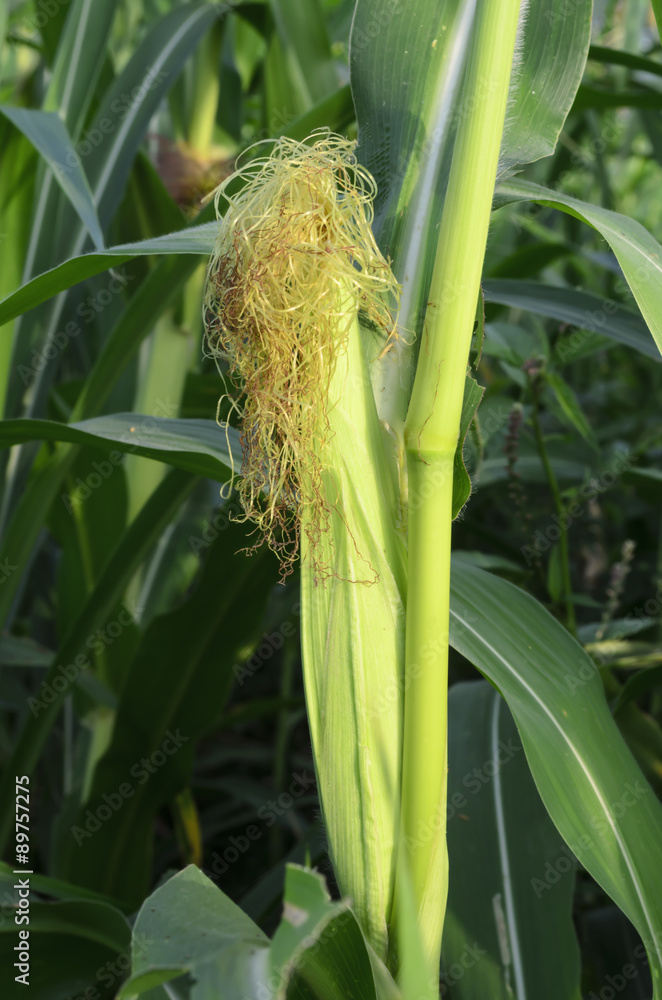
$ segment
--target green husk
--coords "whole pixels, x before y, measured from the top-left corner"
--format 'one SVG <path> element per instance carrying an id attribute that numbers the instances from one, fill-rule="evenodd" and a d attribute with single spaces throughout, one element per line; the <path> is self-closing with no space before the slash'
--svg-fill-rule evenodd
<path id="1" fill-rule="evenodd" d="M 385 456 L 364 350 L 364 339 L 373 355 L 390 347 L 399 289 L 387 262 L 378 250 L 371 229 L 374 182 L 354 160 L 354 143 L 327 133 L 311 146 L 282 139 L 271 155 L 240 170 L 247 183 L 238 195 L 231 195 L 232 178 L 216 194 L 228 202 L 209 269 L 205 305 L 208 350 L 238 383 L 244 394 L 233 402 L 241 414 L 243 459 L 239 491 L 245 514 L 280 558 L 284 574 L 289 571 L 300 547 L 302 583 L 302 647 L 306 698 L 320 797 L 336 876 L 376 951 L 385 959 L 393 894 L 399 807 L 404 651 L 404 545 L 393 524 L 400 511 Z"/>

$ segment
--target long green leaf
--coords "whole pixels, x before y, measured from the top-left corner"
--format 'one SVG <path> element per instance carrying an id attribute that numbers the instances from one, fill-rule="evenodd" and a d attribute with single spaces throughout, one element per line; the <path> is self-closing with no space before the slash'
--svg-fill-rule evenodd
<path id="1" fill-rule="evenodd" d="M 209 255 L 213 249 L 218 228 L 217 224 L 212 222 L 148 240 L 106 248 L 102 251 L 75 256 L 52 269 L 29 281 L 0 303 L 0 325 L 29 310 L 50 298 L 93 276 L 138 256 L 161 254 L 188 254 Z"/>
<path id="2" fill-rule="evenodd" d="M 108 36 L 119 0 L 106 0 L 101 6 L 93 0 L 74 0 L 69 9 L 66 24 L 59 42 L 55 63 L 44 101 L 44 111 L 53 111 L 59 115 L 72 136 L 78 137 L 95 92 L 95 86 L 103 67 L 103 60 L 108 41 Z"/>
<path id="3" fill-rule="evenodd" d="M 444 971 L 441 982 L 460 1000 L 511 1000 L 579 1000 L 579 953 L 572 921 L 574 860 L 565 856 L 561 867 L 565 873 L 552 892 L 535 892 L 531 884 L 564 856 L 562 839 L 549 818 L 532 779 L 512 716 L 500 695 L 486 682 L 454 684 L 449 693 L 449 785 L 448 834 L 451 877 L 442 951 Z M 459 968 L 466 970 L 461 978 L 452 975 Z"/>
<path id="4" fill-rule="evenodd" d="M 515 586 L 478 569 L 455 564 L 452 575 L 451 644 L 481 670 L 502 692 L 516 721 L 534 780 L 549 814 L 573 853 L 632 921 L 646 944 L 657 1000 L 662 994 L 662 808 L 625 744 L 608 709 L 597 667 L 571 636 L 534 599 Z M 537 886 L 539 893 L 555 892 L 556 873 L 551 877 L 543 868 Z"/>
<path id="5" fill-rule="evenodd" d="M 326 30 L 325 16 L 319 0 L 269 0 L 289 74 L 291 87 L 295 90 L 304 110 L 313 104 L 329 96 L 337 87 L 337 75 Z"/>
<path id="6" fill-rule="evenodd" d="M 30 141 L 45 160 L 56 180 L 70 201 L 97 248 L 101 249 L 104 245 L 104 240 L 88 181 L 66 128 L 59 116 L 54 113 L 4 106 L 0 110 Z"/>
<path id="7" fill-rule="evenodd" d="M 0 296 L 10 295 L 23 279 L 23 262 L 26 256 L 30 235 L 24 220 L 30 216 L 35 177 L 34 165 L 37 157 L 33 147 L 6 119 L 0 119 L 0 143 L 4 152 L 0 162 L 0 230 L 3 234 L 4 248 L 11 247 L 12 253 L 3 253 L 3 265 L 0 271 Z M 10 377 L 13 325 L 0 329 L 0 413 L 4 412 L 5 398 Z"/>
<path id="8" fill-rule="evenodd" d="M 90 374 L 86 380 L 72 415 L 73 421 L 94 416 L 99 412 L 127 364 L 151 330 L 153 322 L 179 292 L 186 278 L 197 265 L 197 257 L 171 255 L 161 260 L 128 303 L 109 336 Z M 22 494 L 3 541 L 1 557 L 13 566 L 24 568 L 29 566 L 48 511 L 75 457 L 75 445 L 62 445 L 39 471 L 30 478 Z M 22 573 L 10 575 L 0 590 L 0 620 L 6 623 L 22 578 Z"/>
<path id="9" fill-rule="evenodd" d="M 3 980 L 3 999 L 18 1000 L 29 992 L 41 1000 L 60 1000 L 68 996 L 80 996 L 85 989 L 99 1000 L 112 1000 L 123 976 L 128 958 L 131 934 L 127 920 L 117 909 L 105 903 L 86 900 L 59 902 L 42 902 L 31 899 L 29 912 L 30 918 L 29 929 L 29 973 L 27 981 L 14 979 L 24 970 L 13 967 L 18 960 L 18 927 L 11 916 L 11 909 L 4 903 L 3 918 L 0 922 L 0 962 L 5 973 Z"/>
<path id="10" fill-rule="evenodd" d="M 102 576 L 60 649 L 44 680 L 53 693 L 53 700 L 41 706 L 37 705 L 28 719 L 19 737 L 0 784 L 0 844 L 4 844 L 11 828 L 11 812 L 9 805 L 14 795 L 14 775 L 19 774 L 30 774 L 35 766 L 53 724 L 59 712 L 67 688 L 62 689 L 60 684 L 53 687 L 53 680 L 62 676 L 58 666 L 69 667 L 73 665 L 78 674 L 82 670 L 80 656 L 86 661 L 87 642 L 106 622 L 115 605 L 121 600 L 127 586 L 150 548 L 157 540 L 195 484 L 195 480 L 185 473 L 173 470 L 159 486 L 129 528 L 106 566 Z"/>
<path id="11" fill-rule="evenodd" d="M 574 106 L 574 109 L 578 114 L 592 108 L 603 110 L 610 108 L 632 108 L 651 109 L 658 112 L 662 106 L 662 97 L 657 90 L 644 88 L 634 91 L 620 91 L 606 90 L 584 85 L 579 88 Z"/>
<path id="12" fill-rule="evenodd" d="M 31 888 L 38 893 L 57 899 L 66 900 L 88 900 L 105 903 L 116 908 L 121 908 L 121 902 L 111 897 L 107 897 L 80 886 L 37 873 L 33 873 L 30 879 Z M 15 876 L 12 866 L 4 862 L 0 862 L 0 884 L 10 888 L 15 881 Z"/>
<path id="13" fill-rule="evenodd" d="M 510 89 L 508 114 L 500 155 L 500 173 L 552 154 L 584 73 L 591 33 L 592 0 L 563 7 L 557 0 L 536 0 L 523 5 L 513 77 Z"/>
<path id="14" fill-rule="evenodd" d="M 395 6 L 387 0 L 358 0 L 354 17 L 350 51 L 351 80 L 359 126 L 359 155 L 377 181 L 375 229 L 380 244 L 393 260 L 394 271 L 404 287 L 399 321 L 406 333 L 402 346 L 389 352 L 374 370 L 380 416 L 397 430 L 406 411 L 412 368 L 413 333 L 418 332 L 429 284 L 455 124 L 468 110 L 463 104 L 462 75 L 475 21 L 475 0 L 408 0 Z M 589 43 L 591 3 L 575 4 L 560 17 L 552 0 L 523 5 L 518 36 L 518 49 L 510 88 L 508 116 L 500 157 L 500 170 L 552 153 L 581 79 Z"/>
<path id="15" fill-rule="evenodd" d="M 180 607 L 151 621 L 135 654 L 122 693 L 109 746 L 96 767 L 88 796 L 59 839 L 61 875 L 101 892 L 113 894 L 135 908 L 148 892 L 153 853 L 155 816 L 190 780 L 196 741 L 215 727 L 235 679 L 233 668 L 243 647 L 256 639 L 257 625 L 277 578 L 277 564 L 265 551 L 251 560 L 243 552 L 252 542 L 245 524 L 231 524 L 219 536 L 208 556 L 203 573 L 193 595 Z M 104 795 L 128 780 L 134 791 L 97 831 L 88 819 L 104 806 Z M 136 764 L 160 749 L 170 733 L 177 734 L 181 743 L 155 774 L 136 778 Z"/>
<path id="16" fill-rule="evenodd" d="M 130 168 L 150 120 L 162 98 L 173 84 L 184 62 L 216 15 L 214 5 L 193 3 L 178 7 L 157 22 L 138 47 L 129 62 L 115 80 L 100 105 L 87 141 L 90 148 L 86 161 L 86 171 L 101 225 L 107 225 L 123 193 Z M 37 313 L 30 322 L 31 337 L 15 336 L 13 363 L 17 369 L 29 356 L 32 349 L 42 350 L 56 334 L 66 303 L 66 296 L 62 295 L 43 313 Z M 88 237 L 75 216 L 64 211 L 60 231 L 63 238 L 58 248 L 60 257 L 81 254 Z M 42 411 L 55 368 L 50 359 L 38 372 L 32 385 L 27 410 L 29 416 Z M 22 452 L 11 478 L 11 489 L 6 505 L 11 510 L 17 489 L 21 487 L 31 454 Z M 24 388 L 17 382 L 13 382 L 8 395 L 7 416 L 15 416 L 20 412 Z"/>
<path id="17" fill-rule="evenodd" d="M 95 92 L 95 86 L 101 71 L 110 28 L 118 0 L 109 0 L 102 5 L 90 0 L 74 0 L 69 9 L 66 24 L 61 37 L 51 79 L 44 100 L 43 111 L 57 113 L 70 135 L 77 139 Z M 56 178 L 51 171 L 44 170 L 39 173 L 34 213 L 30 230 L 30 241 L 25 260 L 23 280 L 27 280 L 37 272 L 45 270 L 56 259 L 55 246 L 59 232 L 59 212 L 61 197 L 55 183 Z"/>
<path id="18" fill-rule="evenodd" d="M 510 279 L 489 279 L 482 284 L 486 302 L 505 305 L 555 319 L 562 323 L 576 327 L 581 331 L 591 331 L 633 348 L 648 357 L 660 361 L 660 353 L 646 325 L 638 315 L 612 300 L 604 300 L 590 293 L 533 282 Z M 581 334 L 569 337 L 563 349 L 568 358 L 579 351 L 587 338 Z"/>
<path id="19" fill-rule="evenodd" d="M 592 205 L 529 182 L 515 179 L 503 182 L 497 189 L 497 204 L 525 201 L 531 201 L 567 212 L 596 229 L 610 245 L 658 347 L 662 352 L 662 247 L 646 229 L 634 220 L 601 207 Z"/>
<path id="20" fill-rule="evenodd" d="M 211 420 L 183 420 L 174 418 L 150 417 L 140 414 L 117 414 L 110 416 L 100 417 L 74 424 L 68 424 L 27 418 L 0 422 L 0 447 L 40 440 L 62 441 L 99 446 L 100 443 L 111 443 L 117 450 L 158 460 L 192 473 L 225 482 L 233 464 L 232 453 L 236 462 L 241 453 L 238 431 L 228 427 L 227 433 Z"/>
<path id="21" fill-rule="evenodd" d="M 90 153 L 87 170 L 101 220 L 105 224 L 110 219 L 124 189 L 131 165 L 151 118 L 163 97 L 174 83 L 185 61 L 218 15 L 214 4 L 195 2 L 178 6 L 160 19 L 133 53 L 130 61 L 108 90 L 95 116 L 93 125 L 104 137 L 102 122 L 109 121 L 113 127 Z M 83 248 L 79 243 L 76 252 Z"/>
<path id="22" fill-rule="evenodd" d="M 656 60 L 647 58 L 633 53 L 602 46 L 590 45 L 588 59 L 590 60 L 608 64 L 621 65 L 637 70 L 662 76 L 662 63 Z M 657 4 L 658 0 L 653 0 L 653 7 Z"/>
<path id="23" fill-rule="evenodd" d="M 119 953 L 127 949 L 130 939 L 130 929 L 126 918 L 119 910 L 105 902 L 79 899 L 45 903 L 36 903 L 30 914 L 30 933 L 72 934 L 80 939 L 80 945 L 83 949 L 86 942 L 95 942 Z"/>

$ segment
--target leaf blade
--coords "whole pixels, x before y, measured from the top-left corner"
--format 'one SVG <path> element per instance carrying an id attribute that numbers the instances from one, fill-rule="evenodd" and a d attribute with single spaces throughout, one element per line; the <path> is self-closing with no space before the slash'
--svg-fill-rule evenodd
<path id="1" fill-rule="evenodd" d="M 532 201 L 568 212 L 598 231 L 611 247 L 658 348 L 662 353 L 662 247 L 646 229 L 634 220 L 599 206 L 592 205 L 526 181 L 515 179 L 502 182 L 497 189 L 497 203 L 524 201 Z"/>
<path id="2" fill-rule="evenodd" d="M 572 919 L 574 884 L 568 859 L 563 867 L 567 872 L 551 893 L 532 891 L 532 882 L 544 872 L 546 863 L 555 863 L 565 847 L 541 801 L 528 768 L 513 718 L 500 695 L 486 681 L 454 684 L 449 691 L 449 852 L 452 873 L 442 949 L 445 969 L 469 965 L 461 980 L 454 982 L 450 972 L 441 978 L 461 1000 L 490 996 L 496 1000 L 508 1000 L 515 993 L 518 999 L 579 1000 L 580 959 Z"/>
<path id="3" fill-rule="evenodd" d="M 35 110 L 2 106 L 0 110 L 27 138 L 47 163 L 52 174 L 71 203 L 98 250 L 104 247 L 104 240 L 89 184 L 76 151 L 64 124 L 57 114 Z M 69 166 L 68 159 L 71 155 L 75 161 Z"/>
<path id="4" fill-rule="evenodd" d="M 67 424 L 30 418 L 0 421 L 0 445 L 5 447 L 37 440 L 47 440 L 99 446 L 101 442 L 111 442 L 121 451 L 155 459 L 192 473 L 224 482 L 233 464 L 232 454 L 241 455 L 238 432 L 229 426 L 226 433 L 212 420 L 182 420 L 175 418 L 149 417 L 139 414 L 116 414 L 111 416 L 93 418 L 76 424 Z M 231 450 L 226 446 L 229 439 Z"/>
<path id="5" fill-rule="evenodd" d="M 653 869 L 662 873 L 662 854 L 658 832 L 662 829 L 662 807 L 652 792 L 619 733 L 609 711 L 596 666 L 570 635 L 532 598 L 513 585 L 480 570 L 455 564 L 452 571 L 451 644 L 470 660 L 502 691 L 516 720 L 536 785 L 556 826 L 579 860 L 620 906 L 639 931 L 648 951 L 657 1000 L 662 982 L 662 893 L 649 876 L 651 858 L 660 857 L 660 864 Z"/>
<path id="6" fill-rule="evenodd" d="M 484 281 L 483 286 L 486 301 L 522 309 L 569 324 L 576 328 L 605 336 L 616 342 L 628 345 L 656 361 L 660 361 L 660 353 L 648 329 L 640 316 L 612 300 L 606 301 L 594 295 L 573 289 L 550 286 L 539 282 L 522 281 L 514 279 L 491 279 Z M 570 359 L 581 348 L 584 338 L 579 336 L 576 348 L 572 337 L 564 347 L 561 356 L 562 361 Z"/>

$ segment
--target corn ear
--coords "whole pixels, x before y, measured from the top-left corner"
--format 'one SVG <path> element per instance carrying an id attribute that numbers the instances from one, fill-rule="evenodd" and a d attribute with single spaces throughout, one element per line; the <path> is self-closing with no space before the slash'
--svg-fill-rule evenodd
<path id="1" fill-rule="evenodd" d="M 350 897 L 364 930 L 378 954 L 386 959 L 395 874 L 395 847 L 398 834 L 403 715 L 405 546 L 394 525 L 400 516 L 397 469 L 387 462 L 362 337 L 370 357 L 393 345 L 393 313 L 400 292 L 388 263 L 379 252 L 371 228 L 374 181 L 356 161 L 352 141 L 321 132 L 312 146 L 281 139 L 271 154 L 238 169 L 245 186 L 236 194 L 232 178 L 218 189 L 215 203 L 227 202 L 209 267 L 204 308 L 208 352 L 242 384 L 242 463 L 239 493 L 246 518 L 258 525 L 257 545 L 266 542 L 280 558 L 283 575 L 291 571 L 297 553 L 302 557 L 302 646 L 307 705 L 319 790 L 334 868 L 343 894 Z"/>
<path id="2" fill-rule="evenodd" d="M 331 404 L 329 415 L 333 433 L 325 449 L 324 487 L 332 512 L 330 531 L 318 541 L 324 552 L 312 558 L 306 525 L 302 523 L 302 650 L 307 705 L 319 789 L 332 860 L 341 891 L 352 899 L 355 911 L 377 954 L 386 958 L 389 920 L 394 886 L 396 841 L 398 829 L 403 706 L 405 589 L 404 544 L 392 524 L 397 499 L 388 493 L 392 477 L 386 468 L 380 427 L 362 347 L 359 323 L 353 321 L 344 354 L 338 357 L 330 389 Z M 315 564 L 321 561 L 332 570 L 325 580 L 316 579 Z"/>

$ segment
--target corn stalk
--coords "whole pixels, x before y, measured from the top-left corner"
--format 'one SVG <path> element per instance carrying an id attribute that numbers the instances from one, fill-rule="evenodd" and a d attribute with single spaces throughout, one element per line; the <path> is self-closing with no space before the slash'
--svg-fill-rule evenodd
<path id="1" fill-rule="evenodd" d="M 433 965 L 438 963 L 448 878 L 445 836 L 447 749 L 447 689 L 450 565 L 454 459 L 458 442 L 465 381 L 508 96 L 520 8 L 520 0 L 504 0 L 499 4 L 478 4 L 473 39 L 467 70 L 466 100 L 471 112 L 462 117 L 456 138 L 414 385 L 405 424 L 408 483 L 408 587 L 406 637 L 406 678 L 402 780 L 402 834 L 408 852 L 403 856 L 410 869 L 422 936 Z M 397 877 L 393 919 L 397 934 L 399 887 Z"/>

